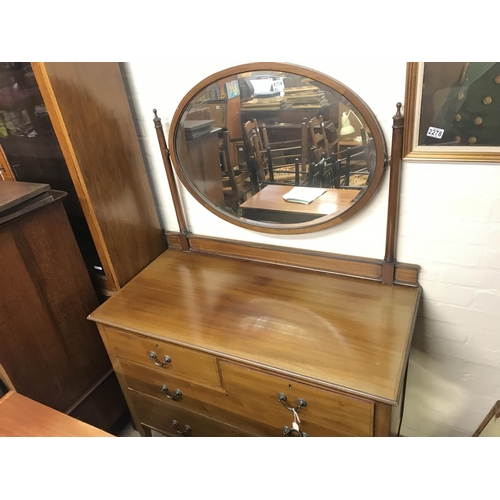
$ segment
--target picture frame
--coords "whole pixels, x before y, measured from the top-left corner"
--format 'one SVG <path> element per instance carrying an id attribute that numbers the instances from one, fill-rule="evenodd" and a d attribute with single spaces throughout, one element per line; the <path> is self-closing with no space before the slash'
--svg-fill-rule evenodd
<path id="1" fill-rule="evenodd" d="M 422 160 L 460 162 L 500 162 L 500 63 L 454 62 L 409 62 L 407 66 L 405 100 L 404 104 L 405 128 L 403 143 L 403 159 Z"/>

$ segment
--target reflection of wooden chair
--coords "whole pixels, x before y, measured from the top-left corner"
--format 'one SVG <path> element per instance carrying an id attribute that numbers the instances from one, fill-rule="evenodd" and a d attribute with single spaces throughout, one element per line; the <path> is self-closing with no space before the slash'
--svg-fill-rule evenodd
<path id="1" fill-rule="evenodd" d="M 248 162 L 245 169 L 239 166 L 235 166 L 231 163 L 229 149 L 229 133 L 225 130 L 222 137 L 221 160 L 223 179 L 224 200 L 227 206 L 231 207 L 236 214 L 239 205 L 247 199 L 257 191 L 256 186 L 256 179 L 254 179 Z"/>
<path id="2" fill-rule="evenodd" d="M 264 124 L 261 129 L 264 149 L 266 150 L 268 163 L 270 170 L 271 181 L 290 183 L 297 185 L 301 184 L 307 177 L 309 160 L 308 154 L 307 125 L 305 121 L 301 125 L 301 134 L 300 139 L 294 140 L 279 141 L 271 142 L 269 139 L 266 126 Z"/>
<path id="3" fill-rule="evenodd" d="M 243 135 L 245 150 L 247 158 L 247 163 L 249 166 L 252 162 L 255 168 L 258 181 L 261 182 L 266 180 L 266 175 L 268 175 L 268 171 L 266 163 L 266 155 L 257 121 L 256 119 L 246 122 L 243 126 Z"/>
<path id="4" fill-rule="evenodd" d="M 324 122 L 323 118 L 320 114 L 318 117 L 314 117 L 308 122 L 308 126 L 312 142 L 313 150 L 317 162 L 319 162 L 323 156 L 330 157 L 332 152 L 327 136 Z"/>
<path id="5" fill-rule="evenodd" d="M 368 167 L 368 159 L 366 155 L 365 146 L 361 145 L 360 146 L 350 147 L 333 155 L 337 163 L 334 183 L 336 188 L 352 188 L 359 189 L 366 185 L 371 173 Z"/>
<path id="6" fill-rule="evenodd" d="M 337 174 L 337 167 L 338 165 L 335 156 L 326 157 L 324 154 L 320 161 L 316 162 L 311 162 L 310 173 L 307 182 L 307 186 L 314 187 L 319 187 L 334 188 L 336 184 Z"/>
<path id="7" fill-rule="evenodd" d="M 327 157 L 323 156 L 320 161 L 312 164 L 310 170 L 310 175 L 307 184 L 311 186 L 341 189 L 351 189 L 364 190 L 369 184 L 373 175 L 375 166 L 375 157 L 369 154 L 368 148 L 362 143 L 361 145 L 344 149 Z"/>
<path id="8" fill-rule="evenodd" d="M 278 184 L 288 184 L 297 185 L 301 184 L 308 174 L 308 160 L 307 127 L 305 123 L 302 124 L 300 140 L 290 141 L 270 142 L 265 125 L 261 133 L 256 120 L 245 122 L 243 127 L 244 133 L 244 138 L 248 152 L 249 160 L 253 161 L 259 183 L 263 185 L 271 183 Z"/>

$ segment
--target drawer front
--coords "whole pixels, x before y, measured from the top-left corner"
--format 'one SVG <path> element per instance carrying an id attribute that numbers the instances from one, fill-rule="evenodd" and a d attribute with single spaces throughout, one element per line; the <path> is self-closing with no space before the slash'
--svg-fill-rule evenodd
<path id="1" fill-rule="evenodd" d="M 135 362 L 163 373 L 168 373 L 177 377 L 195 381 L 200 384 L 215 387 L 220 386 L 215 358 L 209 355 L 154 339 L 142 337 L 131 333 L 117 330 L 106 326 L 104 330 L 115 355 Z"/>
<path id="2" fill-rule="evenodd" d="M 121 360 L 119 369 L 123 375 L 129 388 L 147 395 L 161 401 L 169 403 L 173 406 L 200 414 L 216 420 L 225 422 L 259 436 L 283 436 L 283 426 L 291 427 L 293 414 L 281 408 L 270 408 L 229 394 L 222 389 L 212 389 L 197 385 L 191 382 L 173 377 L 166 373 L 159 372 L 150 368 Z M 343 433 L 323 427 L 312 422 L 304 422 L 300 429 L 311 436 L 343 436 Z"/>
<path id="3" fill-rule="evenodd" d="M 141 423 L 146 426 L 171 436 L 200 437 L 230 437 L 234 436 L 239 437 L 252 436 L 252 434 L 232 426 L 180 408 L 175 406 L 155 399 L 129 389 L 129 395 Z"/>
<path id="4" fill-rule="evenodd" d="M 313 387 L 307 385 L 224 361 L 220 361 L 220 366 L 223 388 L 231 395 L 250 400 L 270 408 L 297 407 L 300 399 L 305 400 L 306 405 L 297 410 L 301 421 L 301 429 L 311 423 L 315 423 L 344 435 L 357 436 L 373 436 L 373 424 L 374 404 L 370 402 L 326 390 Z M 286 395 L 286 401 L 280 403 L 278 394 Z M 293 412 L 285 410 L 290 416 L 288 420 L 292 421 Z"/>
<path id="5" fill-rule="evenodd" d="M 208 415 L 207 404 L 225 409 L 227 399 L 226 393 L 223 389 L 209 388 L 198 385 L 190 381 L 174 377 L 169 373 L 156 370 L 153 368 L 147 368 L 137 364 L 124 361 L 120 359 L 120 370 L 124 377 L 129 388 L 155 398 L 161 401 L 198 413 Z"/>

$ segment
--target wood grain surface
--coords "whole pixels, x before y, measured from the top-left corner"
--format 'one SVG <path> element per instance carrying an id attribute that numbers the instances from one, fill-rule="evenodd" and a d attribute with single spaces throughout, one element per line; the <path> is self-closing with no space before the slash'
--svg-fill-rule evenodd
<path id="1" fill-rule="evenodd" d="M 391 404 L 397 404 L 421 292 L 420 288 L 392 286 L 350 278 L 328 276 L 313 272 L 212 256 L 173 251 L 166 251 L 123 289 L 92 313 L 89 318 L 97 322 L 162 339 L 217 355 L 223 358 L 244 361 L 252 366 L 265 368 L 276 373 L 286 374 L 301 380 L 316 383 Z"/>
<path id="2" fill-rule="evenodd" d="M 41 403 L 64 412 L 72 405 L 101 377 L 108 371 L 111 365 L 95 325 L 85 320 L 86 316 L 99 305 L 61 201 L 58 201 L 0 226 L 0 344 L 0 362 L 18 392 Z"/>
<path id="3" fill-rule="evenodd" d="M 123 81 L 118 63 L 72 62 L 31 63 L 90 230 L 106 275 L 112 290 L 119 289 L 163 251 L 166 247 L 162 234 Z"/>
<path id="4" fill-rule="evenodd" d="M 0 399 L 0 437 L 113 437 L 109 434 L 81 421 L 45 406 L 15 392 L 10 392 Z"/>

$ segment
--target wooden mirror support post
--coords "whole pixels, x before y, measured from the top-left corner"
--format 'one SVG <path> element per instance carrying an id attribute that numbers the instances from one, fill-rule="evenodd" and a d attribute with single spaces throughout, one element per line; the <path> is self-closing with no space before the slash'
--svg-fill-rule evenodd
<path id="1" fill-rule="evenodd" d="M 384 261 L 382 267 L 382 284 L 393 285 L 394 281 L 396 261 L 396 241 L 399 205 L 400 178 L 402 154 L 403 135 L 404 127 L 404 118 L 401 112 L 402 103 L 397 103 L 397 112 L 393 119 L 393 129 L 391 155 L 390 181 L 389 188 L 388 211 L 386 237 L 386 245 Z"/>
<path id="2" fill-rule="evenodd" d="M 155 126 L 163 160 L 168 181 L 180 230 L 179 234 L 176 233 L 167 235 L 167 238 L 169 246 L 180 247 L 184 252 L 189 250 L 188 230 L 180 198 L 175 179 L 170 159 L 170 154 L 166 142 L 161 121 L 157 114 L 157 109 L 152 109 L 155 116 L 154 121 Z"/>

